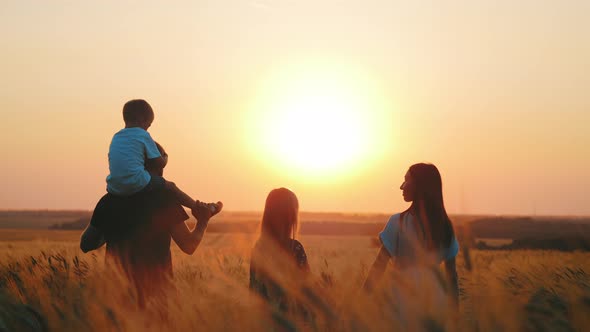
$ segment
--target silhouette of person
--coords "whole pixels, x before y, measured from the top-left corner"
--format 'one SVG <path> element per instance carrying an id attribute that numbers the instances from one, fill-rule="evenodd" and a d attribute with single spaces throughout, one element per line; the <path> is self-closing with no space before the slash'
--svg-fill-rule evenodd
<path id="1" fill-rule="evenodd" d="M 392 261 L 403 282 L 395 283 L 394 297 L 402 321 L 411 319 L 411 315 L 416 315 L 428 310 L 443 312 L 449 308 L 449 301 L 456 307 L 458 303 L 458 285 L 455 258 L 459 250 L 453 227 L 444 207 L 441 176 L 437 168 L 431 164 L 420 163 L 410 166 L 400 187 L 405 201 L 413 204 L 405 211 L 391 216 L 384 229 L 379 236 L 382 245 L 368 275 L 364 287 L 367 291 L 371 292 L 382 275 L 388 262 Z M 445 266 L 447 281 L 441 283 L 438 268 L 443 261 Z M 445 289 L 450 289 L 451 297 L 446 294 Z"/>
<path id="2" fill-rule="evenodd" d="M 220 210 L 212 211 L 207 204 L 196 204 L 191 213 L 197 220 L 196 228 L 189 230 L 185 222 L 189 217 L 173 192 L 164 190 L 141 193 L 129 196 L 119 196 L 108 193 L 103 196 L 96 205 L 90 222 L 81 237 L 80 248 L 85 253 L 99 248 L 106 243 L 106 260 L 107 264 L 121 270 L 137 290 L 139 306 L 143 307 L 148 299 L 157 296 L 161 296 L 172 286 L 171 281 L 173 274 L 170 246 L 173 239 L 184 253 L 192 255 L 201 242 L 210 218 Z M 151 172 L 163 174 L 163 167 L 152 166 Z M 157 145 L 159 149 L 164 150 L 161 146 Z"/>
<path id="3" fill-rule="evenodd" d="M 148 132 L 155 118 L 153 109 L 145 100 L 136 99 L 126 102 L 123 108 L 123 119 L 126 126 L 115 134 L 110 143 L 108 156 L 109 166 L 109 174 L 106 179 L 108 193 L 118 196 L 144 195 L 150 193 L 157 193 L 163 190 L 172 192 L 179 203 L 188 208 L 193 209 L 202 203 L 194 200 L 180 189 L 176 184 L 165 179 L 162 172 L 149 172 L 150 169 L 163 169 L 168 161 L 168 156 L 161 146 L 157 145 Z"/>
<path id="4" fill-rule="evenodd" d="M 260 236 L 252 250 L 250 269 L 250 289 L 266 300 L 270 306 L 274 319 L 284 329 L 290 330 L 287 317 L 306 318 L 307 312 L 296 298 L 301 289 L 301 285 L 308 275 L 310 270 L 305 251 L 303 246 L 296 238 L 298 227 L 298 214 L 299 204 L 296 195 L 291 191 L 285 188 L 279 188 L 273 190 L 268 194 L 262 218 Z"/>

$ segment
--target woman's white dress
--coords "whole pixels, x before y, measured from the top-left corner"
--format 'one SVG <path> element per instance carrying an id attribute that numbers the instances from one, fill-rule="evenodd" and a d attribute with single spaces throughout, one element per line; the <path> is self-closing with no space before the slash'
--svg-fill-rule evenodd
<path id="1" fill-rule="evenodd" d="M 421 319 L 427 316 L 437 319 L 444 318 L 450 306 L 449 297 L 446 290 L 447 286 L 444 275 L 441 271 L 440 266 L 443 261 L 453 259 L 459 253 L 459 244 L 454 236 L 448 248 L 442 248 L 436 252 L 427 252 L 423 249 L 424 237 L 421 228 L 411 213 L 404 213 L 391 216 L 385 228 L 379 235 L 381 242 L 390 255 L 395 267 L 391 303 L 396 310 L 401 320 L 407 324 L 411 317 L 415 317 Z"/>

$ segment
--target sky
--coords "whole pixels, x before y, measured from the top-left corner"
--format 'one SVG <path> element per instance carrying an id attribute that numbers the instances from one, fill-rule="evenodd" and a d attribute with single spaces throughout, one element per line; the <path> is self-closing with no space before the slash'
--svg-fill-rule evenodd
<path id="1" fill-rule="evenodd" d="M 284 185 L 298 195 L 302 211 L 380 212 L 393 213 L 406 208 L 399 187 L 409 166 L 418 162 L 433 162 L 441 171 L 446 209 L 453 214 L 590 215 L 590 92 L 590 2 L 586 1 L 299 1 L 4 1 L 0 2 L 0 149 L 3 153 L 0 170 L 0 209 L 91 209 L 105 192 L 110 139 L 124 125 L 121 113 L 124 102 L 138 97 L 149 101 L 156 114 L 150 133 L 170 154 L 165 176 L 198 200 L 224 202 L 227 210 L 260 211 L 269 190 Z"/>

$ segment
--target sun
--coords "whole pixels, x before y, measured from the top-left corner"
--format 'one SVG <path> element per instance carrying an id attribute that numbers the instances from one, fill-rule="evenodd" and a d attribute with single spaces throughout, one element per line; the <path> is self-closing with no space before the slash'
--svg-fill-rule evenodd
<path id="1" fill-rule="evenodd" d="M 349 172 L 363 164 L 374 154 L 375 140 L 376 136 L 374 132 L 379 130 L 374 115 L 378 101 L 370 94 L 364 81 L 342 69 L 329 70 L 325 66 L 312 68 L 308 67 L 285 73 L 267 85 L 262 102 L 257 103 L 257 129 L 253 135 L 259 139 L 257 144 L 261 149 L 261 157 L 275 164 L 282 170 L 296 171 L 300 175 L 325 177 Z"/>
<path id="2" fill-rule="evenodd" d="M 367 139 L 361 111 L 355 108 L 352 100 L 337 88 L 324 86 L 320 89 L 314 88 L 313 85 L 286 98 L 277 107 L 266 135 L 266 140 L 271 152 L 281 160 L 299 169 L 315 172 L 333 170 L 348 165 L 361 157 Z"/>

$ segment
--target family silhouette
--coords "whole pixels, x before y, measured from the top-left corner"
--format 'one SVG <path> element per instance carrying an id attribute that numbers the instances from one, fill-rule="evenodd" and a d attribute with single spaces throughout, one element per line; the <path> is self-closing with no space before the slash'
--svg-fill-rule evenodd
<path id="1" fill-rule="evenodd" d="M 114 135 L 109 150 L 109 174 L 107 178 L 107 193 L 98 201 L 89 224 L 81 236 L 80 247 L 84 253 L 106 245 L 105 263 L 123 272 L 137 292 L 139 306 L 144 307 L 150 298 L 165 297 L 172 288 L 173 268 L 170 246 L 172 239 L 185 254 L 192 255 L 203 239 L 210 219 L 222 209 L 223 203 L 204 203 L 189 196 L 173 183 L 163 177 L 163 170 L 167 163 L 168 156 L 162 146 L 156 143 L 147 131 L 154 119 L 154 111 L 145 100 L 131 100 L 123 106 L 124 128 Z M 397 304 L 394 313 L 407 329 L 414 329 L 410 318 L 417 312 L 431 310 L 448 316 L 458 305 L 458 281 L 455 261 L 459 248 L 452 223 L 446 212 L 442 192 L 442 180 L 438 169 L 432 164 L 421 163 L 410 166 L 400 186 L 405 201 L 412 204 L 406 211 L 392 215 L 379 236 L 381 247 L 369 271 L 361 293 L 369 296 L 375 292 L 390 261 L 399 280 L 391 289 L 384 289 Z M 297 240 L 299 221 L 299 202 L 295 193 L 286 188 L 279 188 L 271 191 L 267 196 L 260 226 L 260 234 L 251 251 L 249 285 L 253 294 L 266 302 L 279 330 L 290 330 L 289 326 L 281 322 L 286 318 L 312 322 L 314 318 L 305 294 L 307 285 L 313 278 L 303 244 Z M 190 218 L 182 206 L 190 209 L 197 222 L 192 231 L 185 222 Z M 442 275 L 439 268 L 443 263 L 446 273 Z"/>

